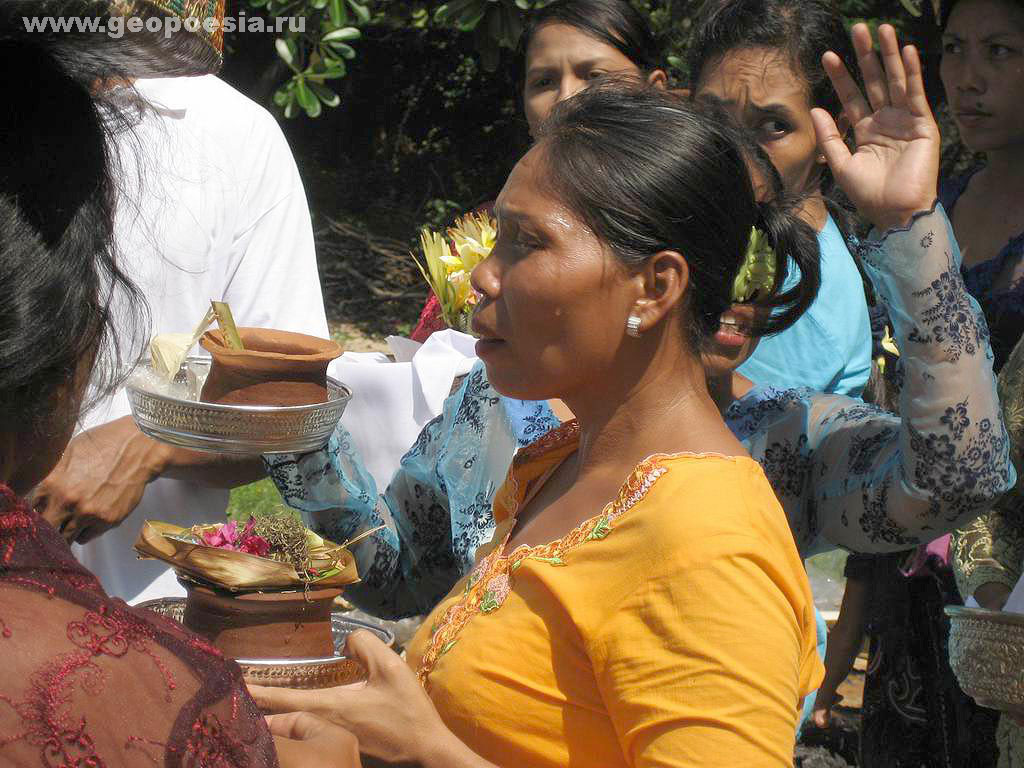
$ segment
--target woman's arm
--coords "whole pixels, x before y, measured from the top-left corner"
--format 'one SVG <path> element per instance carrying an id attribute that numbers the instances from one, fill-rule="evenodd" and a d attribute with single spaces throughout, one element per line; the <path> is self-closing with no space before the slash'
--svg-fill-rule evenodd
<path id="1" fill-rule="evenodd" d="M 878 58 L 867 25 L 857 24 L 852 35 L 864 79 L 867 99 L 835 53 L 826 53 L 822 60 L 854 132 L 857 148 L 851 153 L 830 114 L 817 108 L 812 114 L 820 145 L 838 184 L 883 237 L 869 241 L 863 251 L 864 266 L 889 310 L 902 355 L 901 420 L 888 419 L 873 408 L 826 399 L 816 400 L 807 426 L 813 490 L 807 512 L 828 540 L 855 551 L 876 552 L 895 550 L 953 529 L 983 511 L 1015 482 L 1007 435 L 1000 413 L 985 322 L 959 277 L 960 257 L 948 222 L 940 211 L 930 209 L 936 197 L 940 135 L 925 94 L 919 57 L 912 45 L 900 49 L 892 26 L 879 26 L 879 40 L 885 66 Z"/>
<path id="2" fill-rule="evenodd" d="M 901 355 L 903 378 L 900 395 L 901 418 L 844 398 L 821 396 L 812 399 L 808 429 L 808 446 L 811 458 L 809 508 L 815 510 L 820 534 L 833 544 L 858 552 L 896 551 L 933 538 L 962 524 L 991 506 L 1015 481 L 1007 434 L 1000 411 L 985 324 L 979 307 L 966 291 L 959 273 L 960 257 L 949 223 L 940 207 L 916 217 L 907 228 L 889 232 L 883 239 L 871 241 L 864 251 L 864 264 L 890 314 Z"/>
<path id="3" fill-rule="evenodd" d="M 825 679 L 815 695 L 812 718 L 817 728 L 827 728 L 830 724 L 832 708 L 839 702 L 838 688 L 849 675 L 855 660 L 862 646 L 866 621 L 868 586 L 867 581 L 848 576 L 838 619 L 828 636 L 825 664 Z"/>

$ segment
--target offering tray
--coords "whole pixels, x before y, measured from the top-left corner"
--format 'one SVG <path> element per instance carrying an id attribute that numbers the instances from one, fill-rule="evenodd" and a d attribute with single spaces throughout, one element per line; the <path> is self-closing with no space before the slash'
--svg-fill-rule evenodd
<path id="1" fill-rule="evenodd" d="M 950 606 L 944 609 L 951 622 L 949 645 L 950 664 L 962 689 L 980 705 L 1020 716 L 1024 715 L 1024 614 L 1013 613 L 955 606 Z"/>
<path id="2" fill-rule="evenodd" d="M 186 359 L 172 383 L 161 381 L 153 371 L 149 360 L 144 361 L 126 387 L 134 421 L 143 433 L 163 442 L 199 451 L 249 455 L 310 452 L 323 447 L 328 441 L 352 396 L 351 390 L 333 378 L 327 377 L 328 401 L 311 405 L 287 406 L 232 405 L 201 402 L 198 398 L 211 366 L 209 358 L 193 356 Z"/>
<path id="3" fill-rule="evenodd" d="M 366 671 L 358 662 L 343 655 L 345 643 L 349 634 L 359 630 L 370 631 L 390 647 L 394 647 L 395 637 L 389 630 L 375 624 L 348 616 L 341 611 L 333 613 L 331 621 L 335 647 L 335 656 L 326 658 L 304 659 L 236 659 L 247 684 L 306 689 L 317 689 L 349 684 L 365 680 Z M 185 598 L 161 598 L 140 603 L 135 607 L 147 609 L 178 622 L 183 621 Z"/>

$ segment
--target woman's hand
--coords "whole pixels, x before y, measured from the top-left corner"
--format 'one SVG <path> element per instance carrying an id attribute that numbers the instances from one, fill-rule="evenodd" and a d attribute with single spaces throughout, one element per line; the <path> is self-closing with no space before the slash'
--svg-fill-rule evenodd
<path id="1" fill-rule="evenodd" d="M 314 715 L 302 711 L 287 714 L 267 716 L 267 723 L 274 740 L 281 768 L 361 768 L 358 743 L 353 735 L 342 728 Z"/>
<path id="2" fill-rule="evenodd" d="M 889 25 L 879 26 L 879 39 L 883 65 L 875 52 L 867 24 L 853 26 L 852 37 L 867 95 L 867 99 L 834 51 L 824 54 L 823 64 L 843 105 L 844 113 L 854 132 L 856 150 L 851 155 L 831 115 L 821 109 L 812 110 L 812 115 L 820 147 L 830 166 L 836 181 L 861 213 L 882 231 L 907 225 L 915 213 L 931 209 L 936 198 L 940 148 L 940 133 L 926 98 L 919 55 L 913 46 L 899 47 L 894 28 Z"/>
<path id="3" fill-rule="evenodd" d="M 342 728 L 357 737 L 361 753 L 386 763 L 483 768 L 490 765 L 476 756 L 446 728 L 429 698 L 406 663 L 370 632 L 356 632 L 348 637 L 346 654 L 360 661 L 369 672 L 366 684 L 307 691 L 249 686 L 250 693 L 261 708 L 267 713 L 309 712 Z"/>

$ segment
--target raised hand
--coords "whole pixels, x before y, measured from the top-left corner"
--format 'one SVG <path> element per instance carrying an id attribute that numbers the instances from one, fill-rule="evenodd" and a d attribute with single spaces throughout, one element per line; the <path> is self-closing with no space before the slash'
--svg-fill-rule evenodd
<path id="1" fill-rule="evenodd" d="M 936 200 L 940 146 L 939 130 L 926 98 L 919 55 L 913 46 L 899 47 L 894 28 L 888 24 L 878 27 L 882 62 L 875 53 L 870 31 L 865 23 L 853 26 L 852 37 L 865 87 L 866 97 L 837 55 L 830 51 L 823 56 L 823 64 L 842 103 L 845 116 L 853 129 L 857 149 L 851 154 L 830 114 L 822 109 L 812 110 L 812 116 L 820 147 L 830 166 L 836 181 L 862 214 L 881 230 L 906 225 L 915 213 L 930 209 Z"/>

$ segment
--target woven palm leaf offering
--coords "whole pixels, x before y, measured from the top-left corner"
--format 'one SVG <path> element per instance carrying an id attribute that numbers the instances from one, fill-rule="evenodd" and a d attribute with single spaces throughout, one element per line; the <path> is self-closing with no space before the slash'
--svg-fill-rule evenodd
<path id="1" fill-rule="evenodd" d="M 162 560 L 173 568 L 187 591 L 183 622 L 188 628 L 207 638 L 230 658 L 314 659 L 332 657 L 336 651 L 331 628 L 332 604 L 345 586 L 359 581 L 356 566 L 349 548 L 355 541 L 340 545 L 324 539 L 305 527 L 290 510 L 283 509 L 255 516 L 244 522 L 199 525 L 188 528 L 153 521 L 145 522 L 135 546 L 141 557 Z"/>

